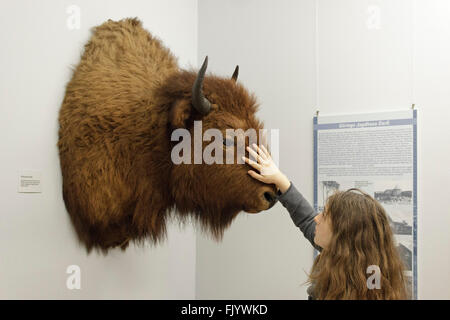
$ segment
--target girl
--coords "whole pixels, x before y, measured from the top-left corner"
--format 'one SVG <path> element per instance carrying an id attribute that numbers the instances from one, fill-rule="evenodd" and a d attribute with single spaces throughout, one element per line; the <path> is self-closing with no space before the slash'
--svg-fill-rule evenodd
<path id="1" fill-rule="evenodd" d="M 269 153 L 264 146 L 259 147 L 253 143 L 253 148 L 247 147 L 248 151 L 257 161 L 243 157 L 244 161 L 260 172 L 248 171 L 250 176 L 265 183 L 277 185 L 278 191 L 277 198 L 288 211 L 295 225 L 300 228 L 304 235 L 320 253 L 314 261 L 308 280 L 311 285 L 308 289 L 309 299 L 407 299 L 404 275 L 404 266 L 395 247 L 393 235 L 389 224 L 386 212 L 380 204 L 369 195 L 358 189 L 353 188 L 344 192 L 338 191 L 329 197 L 326 202 L 324 211 L 316 215 L 312 207 L 286 176 L 278 170 Z M 373 273 L 374 267 L 380 271 L 379 286 L 374 287 L 368 284 L 368 279 Z M 366 273 L 369 266 L 371 271 Z"/>

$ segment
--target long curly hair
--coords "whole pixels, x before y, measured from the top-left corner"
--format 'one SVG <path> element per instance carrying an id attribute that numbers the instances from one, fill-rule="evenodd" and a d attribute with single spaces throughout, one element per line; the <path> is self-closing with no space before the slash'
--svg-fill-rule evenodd
<path id="1" fill-rule="evenodd" d="M 393 234 L 385 211 L 381 204 L 366 193 L 356 187 L 345 191 L 337 191 L 328 198 L 323 215 L 323 219 L 331 219 L 332 236 L 329 246 L 323 249 L 314 262 L 308 281 L 314 285 L 314 299 L 405 299 L 409 298 L 407 292 L 404 274 L 404 265 L 395 246 Z M 366 274 L 367 268 L 372 265 L 378 266 L 381 273 L 380 278 L 380 288 L 369 289 L 367 282 L 372 272 Z"/>

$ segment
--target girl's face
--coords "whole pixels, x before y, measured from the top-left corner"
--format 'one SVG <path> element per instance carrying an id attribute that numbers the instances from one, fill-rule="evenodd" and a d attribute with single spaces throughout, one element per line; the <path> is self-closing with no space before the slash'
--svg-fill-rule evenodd
<path id="1" fill-rule="evenodd" d="M 332 234 L 331 220 L 327 213 L 324 216 L 325 209 L 323 212 L 317 215 L 314 219 L 316 223 L 315 235 L 314 240 L 315 243 L 322 248 L 327 248 L 331 240 Z"/>

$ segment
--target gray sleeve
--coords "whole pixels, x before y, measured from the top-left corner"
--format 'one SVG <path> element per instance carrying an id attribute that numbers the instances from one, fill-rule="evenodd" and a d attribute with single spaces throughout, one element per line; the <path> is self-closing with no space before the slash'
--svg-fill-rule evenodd
<path id="1" fill-rule="evenodd" d="M 288 211 L 292 220 L 297 227 L 301 230 L 303 234 L 309 241 L 317 250 L 321 251 L 321 247 L 320 247 L 314 243 L 314 239 L 316 223 L 315 224 L 314 218 L 316 214 L 314 210 L 309 203 L 297 189 L 291 181 L 289 188 L 283 193 L 278 192 L 277 198 L 280 202 Z"/>

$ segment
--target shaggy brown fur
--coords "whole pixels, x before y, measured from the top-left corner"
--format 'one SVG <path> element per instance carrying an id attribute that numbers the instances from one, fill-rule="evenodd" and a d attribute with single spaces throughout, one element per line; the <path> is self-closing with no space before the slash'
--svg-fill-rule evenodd
<path id="1" fill-rule="evenodd" d="M 263 197 L 264 192 L 275 192 L 274 186 L 265 185 L 247 175 L 248 166 L 235 164 L 187 164 L 175 165 L 170 157 L 172 147 L 178 142 L 171 142 L 171 133 L 176 128 L 187 128 L 193 133 L 193 120 L 202 120 L 203 131 L 209 128 L 224 128 L 261 129 L 263 124 L 254 117 L 258 107 L 255 98 L 240 84 L 230 78 L 226 79 L 211 75 L 206 76 L 203 83 L 204 96 L 213 104 L 213 111 L 202 117 L 191 105 L 191 90 L 197 74 L 193 70 L 187 71 L 179 68 L 175 57 L 160 41 L 145 30 L 138 19 L 125 19 L 117 22 L 110 20 L 93 29 L 93 33 L 67 87 L 59 116 L 59 139 L 58 143 L 63 180 L 63 199 L 79 239 L 89 251 L 94 247 L 105 251 L 118 245 L 124 250 L 130 242 L 149 239 L 154 245 L 166 237 L 166 223 L 172 211 L 182 222 L 193 217 L 218 240 L 239 211 L 259 212 L 273 206 Z"/>

